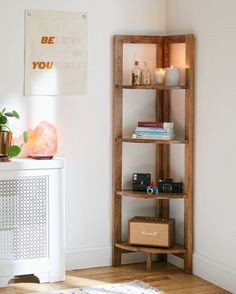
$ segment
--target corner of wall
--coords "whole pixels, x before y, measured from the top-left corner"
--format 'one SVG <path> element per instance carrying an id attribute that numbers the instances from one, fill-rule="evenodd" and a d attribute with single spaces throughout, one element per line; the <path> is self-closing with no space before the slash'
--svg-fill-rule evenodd
<path id="1" fill-rule="evenodd" d="M 161 11 L 164 11 L 163 16 L 163 33 L 166 34 L 167 32 L 167 0 L 161 0 L 161 5 L 160 3 L 161 7 Z"/>

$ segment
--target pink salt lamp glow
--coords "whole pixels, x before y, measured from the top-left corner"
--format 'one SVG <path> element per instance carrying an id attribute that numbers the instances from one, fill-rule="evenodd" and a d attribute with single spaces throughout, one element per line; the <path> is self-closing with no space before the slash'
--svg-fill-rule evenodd
<path id="1" fill-rule="evenodd" d="M 53 158 L 54 155 L 56 155 L 57 149 L 57 132 L 56 127 L 45 121 L 43 121 L 39 123 L 39 125 L 34 129 L 28 129 L 29 139 L 27 143 L 24 147 L 24 152 L 23 152 L 25 157 L 29 157 L 37 159 L 49 159 Z"/>

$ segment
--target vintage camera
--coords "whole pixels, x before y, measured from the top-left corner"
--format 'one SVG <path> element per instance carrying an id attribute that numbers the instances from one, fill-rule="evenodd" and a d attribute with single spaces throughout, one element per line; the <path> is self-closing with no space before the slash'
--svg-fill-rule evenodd
<path id="1" fill-rule="evenodd" d="M 164 181 L 160 180 L 158 184 L 158 189 L 159 193 L 183 193 L 183 183 L 181 182 L 174 182 L 172 181 L 174 180 L 169 178 Z"/>
<path id="2" fill-rule="evenodd" d="M 148 186 L 150 186 L 151 178 L 151 174 L 149 173 L 134 173 L 133 176 L 133 181 L 132 179 L 133 187 L 133 191 L 142 191 L 146 192 Z"/>

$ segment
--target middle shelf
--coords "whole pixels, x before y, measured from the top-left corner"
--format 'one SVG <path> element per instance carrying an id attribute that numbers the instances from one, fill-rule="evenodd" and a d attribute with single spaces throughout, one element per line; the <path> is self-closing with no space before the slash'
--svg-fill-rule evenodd
<path id="1" fill-rule="evenodd" d="M 116 195 L 118 196 L 122 196 L 131 197 L 142 199 L 163 199 L 161 200 L 170 199 L 183 199 L 188 197 L 188 195 L 183 193 L 167 193 L 151 194 L 152 195 L 145 193 L 147 192 L 139 192 L 127 189 L 124 190 L 116 191 Z"/>
<path id="2" fill-rule="evenodd" d="M 188 140 L 184 139 L 178 139 L 178 138 L 171 140 L 165 140 L 147 139 L 142 139 L 124 138 L 116 138 L 116 142 L 134 143 L 146 143 L 163 144 L 188 144 Z"/>
<path id="3" fill-rule="evenodd" d="M 184 90 L 188 88 L 187 86 L 171 86 L 163 85 L 153 84 L 151 85 L 122 85 L 122 88 L 125 89 L 145 89 L 150 90 L 148 89 L 155 90 Z M 116 85 L 116 88 L 120 86 L 118 85 Z"/>

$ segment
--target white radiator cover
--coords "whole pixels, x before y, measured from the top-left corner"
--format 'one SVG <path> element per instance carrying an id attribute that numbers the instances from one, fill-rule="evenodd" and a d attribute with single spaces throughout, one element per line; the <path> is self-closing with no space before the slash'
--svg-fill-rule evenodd
<path id="1" fill-rule="evenodd" d="M 39 278 L 40 282 L 53 282 L 65 280 L 65 265 L 64 256 L 65 252 L 64 243 L 64 159 L 43 160 L 23 159 L 15 159 L 10 162 L 0 163 L 0 287 L 5 287 L 11 278 L 15 276 L 30 274 L 34 274 Z"/>

